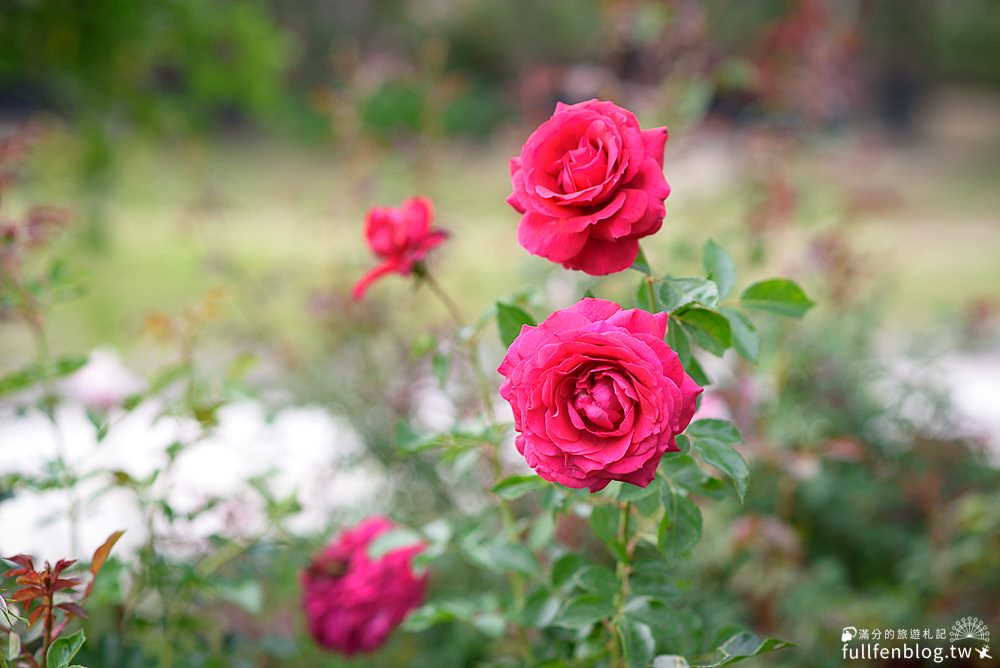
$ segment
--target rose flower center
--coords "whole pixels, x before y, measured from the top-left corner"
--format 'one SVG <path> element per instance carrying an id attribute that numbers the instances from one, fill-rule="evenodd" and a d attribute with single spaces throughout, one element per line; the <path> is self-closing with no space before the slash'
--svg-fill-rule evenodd
<path id="1" fill-rule="evenodd" d="M 630 399 L 619 384 L 620 379 L 616 378 L 605 372 L 585 375 L 577 380 L 572 406 L 581 422 L 599 431 L 609 431 L 615 429 L 621 422 L 631 404 Z"/>

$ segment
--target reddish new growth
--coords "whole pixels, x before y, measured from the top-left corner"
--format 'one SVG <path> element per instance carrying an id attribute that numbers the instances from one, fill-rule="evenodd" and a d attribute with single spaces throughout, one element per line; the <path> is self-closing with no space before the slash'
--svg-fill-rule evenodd
<path id="1" fill-rule="evenodd" d="M 14 578 L 18 589 L 6 599 L 19 605 L 22 614 L 27 617 L 27 630 L 42 622 L 41 644 L 37 660 L 34 653 L 25 647 L 20 658 L 35 668 L 45 668 L 48 649 L 72 619 L 86 617 L 82 606 L 91 594 L 97 575 L 104 564 L 111 550 L 123 532 L 113 533 L 95 552 L 89 568 L 91 579 L 82 592 L 78 588 L 84 581 L 76 577 L 63 577 L 64 572 L 75 564 L 75 560 L 60 559 L 53 567 L 47 560 L 41 568 L 36 568 L 32 556 L 21 554 L 5 559 L 19 566 L 4 572 L 4 578 Z"/>

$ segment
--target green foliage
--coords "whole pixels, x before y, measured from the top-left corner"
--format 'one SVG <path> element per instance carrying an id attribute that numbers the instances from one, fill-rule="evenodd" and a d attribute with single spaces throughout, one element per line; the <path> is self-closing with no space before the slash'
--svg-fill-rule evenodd
<path id="1" fill-rule="evenodd" d="M 46 666 L 53 668 L 68 668 L 73 658 L 79 653 L 85 642 L 86 637 L 84 632 L 81 630 L 67 636 L 62 636 L 56 639 L 49 648 L 46 657 Z"/>
<path id="2" fill-rule="evenodd" d="M 508 500 L 514 500 L 519 498 L 524 495 L 534 491 L 544 489 L 551 485 L 536 475 L 523 475 L 521 476 L 513 476 L 506 478 L 495 485 L 492 489 L 493 492 L 502 498 Z"/>
<path id="3" fill-rule="evenodd" d="M 749 475 L 749 470 L 745 461 L 734 446 L 744 442 L 737 428 L 730 422 L 714 419 L 702 419 L 691 424 L 685 433 L 692 443 L 694 451 L 708 464 L 720 470 L 732 480 L 738 496 L 742 502 L 746 493 Z"/>
<path id="4" fill-rule="evenodd" d="M 83 116 L 124 113 L 129 120 L 152 128 L 183 121 L 197 126 L 215 120 L 228 108 L 235 108 L 258 120 L 267 120 L 287 100 L 283 78 L 292 54 L 289 38 L 278 29 L 266 3 L 223 1 L 207 4 L 193 0 L 183 0 L 166 5 L 149 1 L 95 0 L 84 10 L 74 3 L 60 0 L 37 7 L 24 3 L 14 3 L 5 10 L 3 29 L 6 48 L 0 56 L 0 77 L 40 88 L 46 100 L 54 101 L 60 109 Z"/>
<path id="5" fill-rule="evenodd" d="M 657 656 L 653 663 L 653 668 L 718 668 L 745 660 L 760 655 L 794 646 L 792 643 L 770 638 L 762 638 L 750 632 L 743 632 L 732 637 L 726 641 L 711 654 L 690 660 L 677 656 Z"/>
<path id="6" fill-rule="evenodd" d="M 813 306 L 813 302 L 807 297 L 800 287 L 793 282 L 786 279 L 771 279 L 758 282 L 746 288 L 741 296 L 741 303 L 747 308 L 788 316 L 801 317 Z"/>
<path id="7" fill-rule="evenodd" d="M 745 288 L 738 301 L 727 299 L 735 286 L 737 276 L 735 264 L 730 255 L 715 241 L 709 240 L 704 246 L 702 257 L 706 277 L 676 277 L 655 275 L 645 255 L 641 253 L 632 267 L 645 275 L 636 288 L 636 303 L 642 309 L 668 312 L 670 320 L 666 340 L 678 355 L 688 374 L 702 386 L 711 383 L 695 354 L 696 347 L 720 357 L 730 348 L 749 361 L 756 362 L 760 359 L 760 338 L 756 326 L 743 309 L 753 310 L 801 318 L 814 304 L 795 282 L 785 279 L 773 279 L 755 283 Z"/>
<path id="8" fill-rule="evenodd" d="M 686 496 L 680 494 L 671 489 L 665 499 L 663 516 L 660 522 L 657 537 L 658 544 L 665 557 L 669 560 L 673 561 L 689 553 L 701 537 L 702 527 L 702 517 L 700 509 Z"/>
<path id="9" fill-rule="evenodd" d="M 520 333 L 522 326 L 525 325 L 533 326 L 537 323 L 526 311 L 514 305 L 501 302 L 497 302 L 497 321 L 501 339 L 505 347 L 509 347 Z"/>

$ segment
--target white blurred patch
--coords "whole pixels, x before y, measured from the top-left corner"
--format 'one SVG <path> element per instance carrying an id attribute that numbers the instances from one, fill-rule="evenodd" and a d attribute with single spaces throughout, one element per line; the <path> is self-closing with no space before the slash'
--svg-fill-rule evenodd
<path id="1" fill-rule="evenodd" d="M 143 390 L 146 384 L 139 376 L 124 366 L 116 351 L 109 348 L 99 348 L 90 353 L 88 363 L 66 379 L 63 383 L 64 392 L 71 399 L 78 402 L 91 409 L 106 410 L 120 406 L 126 398 Z"/>
<path id="2" fill-rule="evenodd" d="M 218 424 L 208 437 L 183 448 L 171 467 L 162 472 L 148 494 L 167 501 L 178 514 L 211 507 L 196 518 L 179 522 L 174 528 L 178 546 L 198 546 L 210 535 L 254 536 L 266 527 L 263 499 L 249 482 L 257 478 L 275 499 L 294 496 L 303 509 L 288 520 L 287 527 L 295 533 L 324 532 L 334 510 L 372 502 L 384 484 L 384 474 L 366 458 L 361 436 L 344 420 L 319 407 L 287 407 L 269 418 L 259 404 L 243 401 L 223 407 L 218 414 Z M 167 465 L 169 445 L 191 439 L 201 429 L 193 420 L 159 416 L 163 408 L 150 402 L 127 414 L 111 412 L 112 428 L 100 444 L 82 405 L 65 405 L 56 412 L 56 426 L 38 412 L 4 420 L 0 426 L 0 474 L 15 473 L 33 477 L 42 474 L 61 450 L 70 470 L 82 479 L 73 490 L 78 512 L 75 555 L 72 546 L 69 516 L 70 496 L 66 489 L 34 490 L 19 486 L 14 497 L 0 503 L 0 554 L 30 553 L 39 559 L 86 558 L 112 531 L 127 529 L 115 553 L 132 553 L 148 536 L 135 495 L 128 489 L 114 485 L 115 472 L 141 481 Z M 158 533 L 166 528 L 158 522 Z"/>

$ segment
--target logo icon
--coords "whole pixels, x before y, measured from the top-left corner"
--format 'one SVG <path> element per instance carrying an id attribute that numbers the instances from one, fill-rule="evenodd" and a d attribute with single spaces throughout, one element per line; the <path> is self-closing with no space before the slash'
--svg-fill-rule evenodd
<path id="1" fill-rule="evenodd" d="M 989 654 L 989 645 L 984 645 L 982 649 L 975 650 L 979 653 L 979 659 L 990 659 L 994 658 Z"/>
<path id="2" fill-rule="evenodd" d="M 853 639 L 857 634 L 857 628 L 852 626 L 848 626 L 843 628 L 841 638 L 841 642 L 847 642 Z"/>
<path id="3" fill-rule="evenodd" d="M 969 616 L 962 618 L 955 622 L 950 632 L 950 642 L 955 643 L 962 640 L 974 640 L 989 643 L 990 635 L 989 631 L 985 624 L 978 618 Z M 988 652 L 988 644 L 986 649 Z"/>

